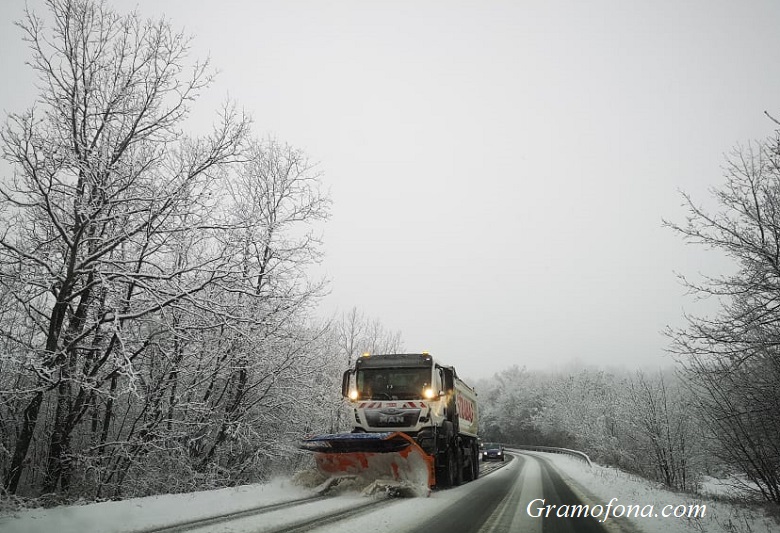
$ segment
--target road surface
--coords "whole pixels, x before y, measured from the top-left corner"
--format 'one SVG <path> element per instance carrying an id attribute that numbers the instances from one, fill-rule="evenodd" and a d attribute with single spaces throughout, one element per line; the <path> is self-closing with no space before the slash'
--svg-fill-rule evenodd
<path id="1" fill-rule="evenodd" d="M 558 470 L 542 453 L 513 451 L 506 462 L 482 464 L 480 479 L 448 490 L 435 491 L 427 498 L 374 498 L 346 492 L 338 496 L 311 498 L 281 505 L 259 507 L 255 510 L 199 523 L 183 524 L 178 527 L 155 530 L 160 533 L 184 532 L 189 533 L 296 533 L 309 532 L 324 533 L 336 531 L 340 533 L 428 533 L 442 531 L 465 533 L 575 533 L 602 533 L 620 531 L 614 521 L 606 528 L 594 518 L 557 517 L 555 510 L 561 506 L 583 504 Z M 548 504 L 553 510 L 547 518 L 543 514 Z M 529 511 L 529 504 L 535 500 Z"/>
<path id="2" fill-rule="evenodd" d="M 602 533 L 606 531 L 594 518 L 557 518 L 554 511 L 564 504 L 572 505 L 583 504 L 564 480 L 554 466 L 543 458 L 542 454 L 515 453 L 507 466 L 457 490 L 463 489 L 464 495 L 445 511 L 411 529 L 407 529 L 406 533 L 429 533 L 433 531 L 458 531 L 464 533 L 508 533 L 512 532 L 535 533 Z M 543 513 L 538 501 L 532 506 L 530 516 L 528 510 L 529 503 L 544 498 L 544 505 L 556 506 L 547 518 L 532 516 Z"/>

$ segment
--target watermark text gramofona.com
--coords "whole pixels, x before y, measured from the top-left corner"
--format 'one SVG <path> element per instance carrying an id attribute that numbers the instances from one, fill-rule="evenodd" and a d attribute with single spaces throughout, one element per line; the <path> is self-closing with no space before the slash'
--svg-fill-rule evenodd
<path id="1" fill-rule="evenodd" d="M 536 518 L 548 518 L 552 517 L 563 518 L 591 517 L 603 522 L 611 518 L 631 517 L 646 518 L 703 518 L 706 513 L 706 504 L 693 504 L 665 505 L 657 509 L 653 504 L 640 505 L 636 504 L 626 505 L 618 503 L 618 498 L 613 498 L 605 505 L 596 504 L 592 506 L 579 504 L 547 504 L 545 499 L 539 497 L 529 502 L 526 511 L 528 516 Z"/>

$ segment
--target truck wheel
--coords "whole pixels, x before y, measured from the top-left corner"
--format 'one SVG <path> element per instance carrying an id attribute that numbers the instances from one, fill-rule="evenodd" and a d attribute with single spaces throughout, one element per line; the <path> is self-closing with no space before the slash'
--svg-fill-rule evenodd
<path id="1" fill-rule="evenodd" d="M 444 450 L 437 454 L 437 458 L 443 459 L 436 464 L 436 473 L 438 481 L 437 486 L 443 488 L 454 486 L 457 475 L 457 467 L 455 454 L 456 448 L 452 422 L 445 421 L 442 425 L 439 435 L 437 445 Z"/>
<path id="2" fill-rule="evenodd" d="M 455 469 L 456 467 L 455 477 L 454 481 L 455 485 L 462 485 L 464 478 L 464 467 L 463 454 L 460 446 L 455 446 Z"/>
<path id="3" fill-rule="evenodd" d="M 479 458 L 479 449 L 477 444 L 473 442 L 471 449 L 471 455 L 472 459 L 471 463 L 472 475 L 472 480 L 476 480 L 479 476 L 479 465 L 480 467 Z"/>
<path id="4" fill-rule="evenodd" d="M 469 445 L 468 450 L 464 450 L 464 470 L 463 478 L 464 476 L 464 481 L 468 482 L 472 481 L 476 479 L 474 466 L 475 464 L 476 456 L 474 453 L 474 449 L 473 445 Z"/>
<path id="5" fill-rule="evenodd" d="M 435 448 L 435 437 L 431 431 L 427 430 L 423 430 L 419 432 L 416 440 L 418 444 L 427 454 L 432 455 L 436 455 Z"/>
<path id="6" fill-rule="evenodd" d="M 437 468 L 437 488 L 447 488 L 453 486 L 455 482 L 456 467 L 455 458 L 450 447 L 445 451 L 443 463 L 445 463 Z"/>
<path id="7" fill-rule="evenodd" d="M 436 488 L 441 489 L 445 489 L 452 486 L 453 476 L 452 459 L 452 455 L 449 450 L 445 450 L 441 464 L 436 464 Z"/>
<path id="8" fill-rule="evenodd" d="M 473 467 L 472 469 L 473 459 L 470 451 L 467 453 L 463 453 L 463 459 L 464 457 L 463 466 L 463 472 L 462 476 L 464 482 L 469 482 L 473 480 Z"/>

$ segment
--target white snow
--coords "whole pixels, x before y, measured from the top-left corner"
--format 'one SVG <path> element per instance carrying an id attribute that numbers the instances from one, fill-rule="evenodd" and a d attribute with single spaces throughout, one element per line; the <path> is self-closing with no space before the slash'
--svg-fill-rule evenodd
<path id="1" fill-rule="evenodd" d="M 26 510 L 0 517 L 0 530 L 4 533 L 128 533 L 213 515 L 303 498 L 314 495 L 314 490 L 302 488 L 288 479 L 281 478 L 270 483 L 191 493 L 131 499 L 122 501 Z M 709 533 L 772 533 L 778 531 L 778 525 L 759 511 L 724 502 L 671 492 L 647 481 L 612 468 L 595 465 L 591 467 L 572 457 L 540 453 L 533 453 L 553 462 L 587 504 L 606 504 L 612 498 L 618 498 L 619 503 L 661 506 L 694 503 L 706 504 L 707 510 L 705 518 L 696 520 L 669 518 L 630 518 L 636 529 L 645 533 L 688 533 L 705 531 Z M 488 478 L 482 477 L 474 482 L 444 491 L 435 491 L 428 497 L 399 499 L 368 513 L 340 522 L 337 529 L 341 533 L 399 533 L 445 509 L 481 486 Z M 248 517 L 230 522 L 229 531 L 236 533 L 257 532 L 333 510 L 354 508 L 370 498 L 362 495 L 357 490 L 342 490 L 337 496 L 303 506 Z M 516 470 L 521 463 L 513 460 L 505 471 Z M 195 531 L 217 531 L 213 525 Z M 321 531 L 333 530 L 333 526 L 322 526 Z"/>
<path id="2" fill-rule="evenodd" d="M 316 495 L 313 490 L 302 488 L 289 479 L 279 479 L 271 483 L 175 495 L 165 495 L 120 501 L 27 510 L 0 517 L 0 530 L 4 533 L 129 533 L 223 513 Z M 434 492 L 428 497 L 398 499 L 388 505 L 338 524 L 340 533 L 373 531 L 377 533 L 402 531 L 404 526 L 411 526 L 454 503 L 469 490 L 478 487 L 482 478 L 472 483 L 445 491 Z M 362 485 L 355 485 L 353 490 L 337 488 L 338 495 L 326 500 L 264 514 L 231 521 L 228 529 L 233 533 L 255 533 L 339 509 L 350 509 L 367 501 L 370 497 L 361 495 Z M 213 532 L 217 526 L 207 526 L 192 532 Z"/>
<path id="3" fill-rule="evenodd" d="M 476 480 L 457 487 L 453 487 L 443 491 L 433 491 L 428 498 L 416 498 L 399 500 L 397 505 L 382 508 L 370 513 L 356 517 L 345 522 L 339 522 L 338 527 L 339 533 L 399 533 L 412 528 L 427 520 L 455 504 L 471 492 L 480 490 L 481 485 L 489 481 L 486 477 L 481 477 Z M 325 527 L 313 531 L 317 533 L 325 533 L 334 529 Z M 506 468 L 517 466 L 512 461 Z"/>
<path id="4" fill-rule="evenodd" d="M 295 485 L 288 479 L 277 479 L 267 484 L 243 486 L 191 493 L 155 496 L 81 505 L 61 506 L 48 509 L 40 508 L 22 511 L 0 517 L 0 530 L 4 533 L 126 533 L 249 508 L 265 504 L 272 504 L 312 496 L 313 492 Z"/>
<path id="5" fill-rule="evenodd" d="M 612 498 L 618 498 L 618 503 L 625 505 L 639 504 L 641 506 L 652 504 L 657 511 L 667 505 L 706 504 L 706 513 L 704 518 L 694 519 L 656 517 L 652 518 L 629 518 L 632 524 L 645 533 L 690 533 L 694 532 L 721 533 L 777 533 L 780 526 L 759 509 L 711 499 L 705 496 L 701 497 L 667 490 L 652 482 L 616 469 L 595 464 L 591 467 L 573 457 L 554 454 L 535 454 L 542 455 L 552 461 L 563 475 L 573 481 L 579 496 L 584 497 L 585 503 L 606 505 Z"/>
<path id="6" fill-rule="evenodd" d="M 322 500 L 295 507 L 294 509 L 282 509 L 260 515 L 253 515 L 238 519 L 222 524 L 208 525 L 194 529 L 187 529 L 188 533 L 215 533 L 219 532 L 240 533 L 262 533 L 284 526 L 288 526 L 308 520 L 315 519 L 332 511 L 346 512 L 367 503 L 367 498 L 355 493 L 350 494 L 343 494 L 332 499 Z"/>
<path id="7" fill-rule="evenodd" d="M 698 485 L 698 491 L 705 495 L 730 497 L 733 498 L 745 498 L 759 493 L 759 488 L 747 480 L 736 476 L 732 476 L 726 479 L 721 479 L 709 476 L 703 476 Z"/>

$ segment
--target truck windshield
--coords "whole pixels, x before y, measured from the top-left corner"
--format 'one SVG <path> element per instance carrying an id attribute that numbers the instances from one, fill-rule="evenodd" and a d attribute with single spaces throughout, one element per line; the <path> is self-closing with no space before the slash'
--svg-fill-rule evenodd
<path id="1" fill-rule="evenodd" d="M 360 399 L 387 400 L 408 400 L 424 398 L 424 390 L 431 386 L 431 368 L 367 368 L 357 371 L 356 384 Z"/>

